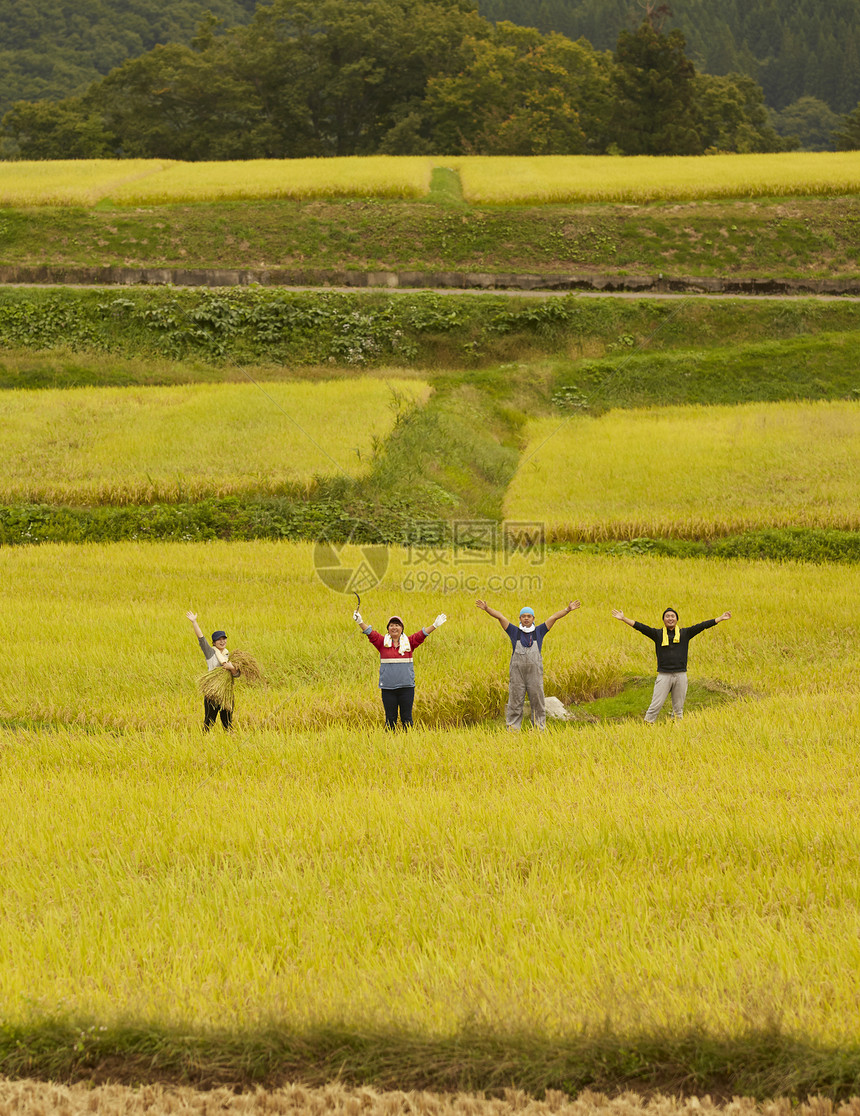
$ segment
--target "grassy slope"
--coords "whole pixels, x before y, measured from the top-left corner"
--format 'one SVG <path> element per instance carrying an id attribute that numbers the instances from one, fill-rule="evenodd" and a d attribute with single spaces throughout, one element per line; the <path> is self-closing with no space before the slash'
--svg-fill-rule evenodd
<path id="1" fill-rule="evenodd" d="M 750 378 L 760 382 L 774 377 L 791 392 L 790 379 L 815 383 L 814 369 L 823 366 L 818 379 L 826 386 L 833 368 L 845 362 L 837 350 L 831 362 L 823 348 L 831 343 L 838 349 L 854 344 L 850 337 L 814 344 L 817 334 L 854 333 L 860 323 L 860 303 L 795 299 L 791 302 L 688 299 L 672 300 L 593 298 L 578 296 L 535 298 L 482 294 L 296 292 L 244 288 L 218 291 L 185 289 L 51 289 L 0 287 L 0 387 L 154 384 L 216 378 L 212 368 L 230 380 L 242 377 L 236 365 L 268 365 L 264 378 L 316 375 L 345 375 L 351 369 L 411 366 L 422 371 L 483 371 L 495 364 L 521 364 L 545 357 L 562 361 L 610 358 L 614 365 L 584 365 L 573 372 L 601 380 L 620 363 L 632 373 L 638 353 L 680 352 L 697 367 L 696 379 L 703 379 L 703 360 L 712 361 L 715 395 L 734 391 L 734 368 L 720 365 L 719 351 L 731 345 L 795 341 L 797 346 L 744 355 Z M 679 378 L 669 366 L 642 393 L 660 392 Z M 190 370 L 175 362 L 179 359 L 193 364 Z M 782 364 L 787 357 L 790 370 L 783 375 Z M 813 346 L 808 360 L 803 348 Z"/>
<path id="2" fill-rule="evenodd" d="M 544 273 L 566 272 L 639 275 L 857 279 L 860 274 L 858 235 L 860 201 L 857 197 L 765 199 L 626 205 L 469 206 L 437 171 L 436 186 L 426 201 L 337 200 L 244 202 L 129 208 L 6 208 L 0 212 L 0 264 L 154 267 L 306 268 L 373 270 L 459 270 L 485 272 Z"/>

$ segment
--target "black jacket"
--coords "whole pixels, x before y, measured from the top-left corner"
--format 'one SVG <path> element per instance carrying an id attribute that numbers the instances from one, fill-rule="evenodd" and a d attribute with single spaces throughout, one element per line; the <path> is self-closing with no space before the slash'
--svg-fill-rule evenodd
<path id="1" fill-rule="evenodd" d="M 688 644 L 691 639 L 705 629 L 715 626 L 717 622 L 714 618 L 688 627 L 676 628 L 669 634 L 670 643 L 666 646 L 662 646 L 664 628 L 652 628 L 637 621 L 633 625 L 635 629 L 654 641 L 656 651 L 658 673 L 678 673 L 687 671 Z"/>

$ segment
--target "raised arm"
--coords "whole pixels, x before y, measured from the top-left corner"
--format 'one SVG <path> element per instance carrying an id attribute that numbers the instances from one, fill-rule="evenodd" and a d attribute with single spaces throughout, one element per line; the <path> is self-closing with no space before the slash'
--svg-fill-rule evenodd
<path id="1" fill-rule="evenodd" d="M 727 620 L 731 618 L 731 611 L 725 611 L 723 614 L 715 618 L 715 623 L 719 623 L 722 621 Z"/>
<path id="2" fill-rule="evenodd" d="M 204 638 L 203 633 L 198 623 L 197 614 L 189 610 L 186 614 L 187 618 L 192 624 L 195 636 L 199 639 Z"/>
<path id="3" fill-rule="evenodd" d="M 545 622 L 547 630 L 551 629 L 555 622 L 575 610 L 581 607 L 580 600 L 570 602 L 562 609 L 552 614 Z"/>
<path id="4" fill-rule="evenodd" d="M 625 616 L 621 610 L 616 609 L 612 609 L 612 616 L 617 619 L 632 627 L 635 627 L 635 621 Z"/>
<path id="5" fill-rule="evenodd" d="M 510 622 L 501 612 L 491 607 L 483 600 L 476 600 L 476 607 L 484 611 L 499 622 L 503 630 L 507 631 Z"/>
<path id="6" fill-rule="evenodd" d="M 440 613 L 436 618 L 433 623 L 423 628 L 425 635 L 428 635 L 440 627 L 447 621 L 447 615 L 444 613 Z"/>
<path id="7" fill-rule="evenodd" d="M 365 633 L 371 630 L 371 626 L 364 621 L 358 609 L 356 609 L 353 614 L 353 618 L 363 633 Z"/>

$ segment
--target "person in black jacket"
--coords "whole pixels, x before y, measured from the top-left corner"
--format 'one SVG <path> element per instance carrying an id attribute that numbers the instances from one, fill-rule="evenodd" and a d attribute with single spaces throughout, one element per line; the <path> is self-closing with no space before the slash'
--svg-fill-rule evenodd
<path id="1" fill-rule="evenodd" d="M 650 638 L 655 644 L 658 672 L 651 703 L 645 714 L 645 721 L 650 724 L 654 723 L 667 697 L 671 693 L 674 719 L 681 720 L 687 689 L 687 662 L 689 641 L 702 631 L 732 617 L 728 610 L 720 616 L 688 627 L 678 628 L 678 610 L 667 607 L 662 616 L 664 628 L 652 628 L 625 616 L 621 610 L 612 609 L 613 616 Z"/>

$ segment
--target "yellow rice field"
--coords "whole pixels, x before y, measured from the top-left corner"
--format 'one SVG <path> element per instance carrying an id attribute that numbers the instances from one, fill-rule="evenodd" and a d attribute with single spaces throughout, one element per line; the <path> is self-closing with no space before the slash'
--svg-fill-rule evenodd
<path id="1" fill-rule="evenodd" d="M 0 204 L 8 206 L 54 205 L 59 206 L 90 206 L 97 203 L 125 184 L 160 175 L 171 164 L 167 161 L 142 159 L 128 160 L 97 159 L 93 160 L 78 160 L 6 161 L 0 162 Z"/>
<path id="2" fill-rule="evenodd" d="M 184 202 L 276 198 L 352 197 L 411 198 L 424 196 L 429 191 L 432 162 L 424 157 L 364 156 L 320 159 L 258 160 L 238 162 L 174 163 L 155 178 L 124 184 L 110 195 L 117 204 L 153 205 Z"/>
<path id="3" fill-rule="evenodd" d="M 473 156 L 453 158 L 447 164 L 460 172 L 464 198 L 474 204 L 535 204 L 577 202 L 623 202 L 636 203 L 707 198 L 844 194 L 855 193 L 860 187 L 860 152 L 828 153 L 730 154 L 699 156 L 554 156 L 508 157 Z"/>
<path id="4" fill-rule="evenodd" d="M 157 703 L 159 725 L 180 731 L 199 720 L 195 680 L 204 663 L 184 613 L 196 609 L 205 632 L 224 627 L 233 647 L 252 651 L 265 666 L 268 688 L 238 693 L 241 719 L 248 727 L 314 730 L 336 725 L 379 725 L 382 720 L 377 684 L 378 661 L 351 620 L 355 597 L 329 589 L 315 572 L 313 543 L 131 543 L 107 545 L 66 545 L 0 549 L 0 572 L 10 595 L 0 615 L 0 643 L 13 648 L 0 698 L 0 718 L 138 731 L 151 725 L 151 708 Z M 852 568 L 740 562 L 706 563 L 643 557 L 631 562 L 585 555 L 548 555 L 545 562 L 464 559 L 444 566 L 425 566 L 420 552 L 391 550 L 382 583 L 362 594 L 362 614 L 378 627 L 397 612 L 412 633 L 444 610 L 451 620 L 417 652 L 416 718 L 437 727 L 501 719 L 506 692 L 509 644 L 501 628 L 473 605 L 478 596 L 514 613 L 524 602 L 547 615 L 574 597 L 584 606 L 558 623 L 549 636 L 545 652 L 547 693 L 577 704 L 614 690 L 627 675 L 650 675 L 654 666 L 652 645 L 610 617 L 612 607 L 655 625 L 668 603 L 679 609 L 683 624 L 734 610 L 742 623 L 725 623 L 699 637 L 692 652 L 695 674 L 743 691 L 819 694 L 852 689 L 860 676 L 860 649 L 856 644 L 855 600 L 860 574 Z M 64 627 L 60 662 L 50 635 L 62 617 L 73 617 L 72 631 Z M 803 622 L 785 624 L 800 598 L 808 603 Z M 822 640 L 810 644 L 806 632 L 821 622 Z M 362 554 L 352 550 L 342 562 L 357 567 Z M 755 623 L 755 655 L 745 630 Z"/>
<path id="5" fill-rule="evenodd" d="M 51 1018 L 224 1028 L 393 1028 L 417 1036 L 454 1034 L 464 1027 L 548 1037 L 604 1028 L 631 1035 L 699 1027 L 725 1037 L 778 1023 L 783 1033 L 822 1043 L 856 1045 L 860 1015 L 860 899 L 856 875 L 860 707 L 857 569 L 553 555 L 543 564 L 465 566 L 446 592 L 405 592 L 410 556 L 393 552 L 382 585 L 363 594 L 362 611 L 377 626 L 397 609 L 412 631 L 443 607 L 451 619 L 416 652 L 417 728 L 394 739 L 381 731 L 376 657 L 350 620 L 354 598 L 328 590 L 314 574 L 311 545 L 214 543 L 22 548 L 2 551 L 4 682 L 0 695 L 0 814 L 3 836 L 0 987 L 6 1023 Z M 649 621 L 671 602 L 689 622 L 732 608 L 734 619 L 700 635 L 691 649 L 691 674 L 730 686 L 736 700 L 689 715 L 680 727 L 629 722 L 554 726 L 546 733 L 505 734 L 499 720 L 510 647 L 496 623 L 473 607 L 476 587 L 512 614 L 526 597 L 542 616 L 576 594 L 584 608 L 558 622 L 544 644 L 548 691 L 569 699 L 654 667 L 651 644 L 610 617 L 612 605 Z M 184 612 L 197 609 L 205 631 L 223 625 L 231 647 L 252 650 L 268 670 L 269 688 L 240 692 L 234 736 L 200 734 L 201 703 L 193 683 L 203 661 Z M 519 579 L 539 572 L 541 582 L 490 592 L 494 575 Z"/>
<path id="6" fill-rule="evenodd" d="M 0 163 L 0 204 L 21 206 L 40 205 L 91 205 L 107 199 L 121 205 L 158 205 L 185 202 L 274 198 L 363 197 L 404 198 L 424 196 L 428 192 L 433 163 L 425 157 L 366 156 L 323 159 L 267 160 L 187 163 L 161 160 L 98 160 L 19 162 Z"/>
<path id="7" fill-rule="evenodd" d="M 528 427 L 528 441 L 517 472 L 506 494 L 505 513 L 511 519 L 543 518 L 553 540 L 580 540 L 647 536 L 714 537 L 764 527 L 821 527 L 860 528 L 857 478 L 860 474 L 860 404 L 853 402 L 814 402 L 654 408 L 634 411 L 612 411 L 597 418 L 580 416 L 534 420 Z"/>
<path id="8" fill-rule="evenodd" d="M 364 378 L 313 383 L 275 383 L 189 384 L 163 387 L 54 389 L 0 393 L 0 422 L 3 428 L 6 465 L 0 484 L 0 502 L 126 503 L 182 500 L 252 493 L 274 494 L 324 475 L 356 476 L 369 469 L 375 441 L 390 433 L 399 407 L 425 399 L 430 387 L 420 382 Z"/>
<path id="9" fill-rule="evenodd" d="M 447 157 L 373 156 L 308 159 L 194 163 L 163 160 L 100 160 L 13 162 L 0 163 L 0 204 L 13 206 L 60 205 L 91 206 L 101 201 L 140 206 L 193 202 L 279 198 L 354 197 L 413 198 L 427 196 L 433 167 L 450 167 L 460 173 L 465 199 L 473 204 L 545 204 L 587 202 L 644 202 L 706 198 L 850 194 L 860 189 L 860 152 L 826 152 L 820 153 L 745 154 L 690 157 L 540 156 L 531 157 L 465 156 Z"/>

